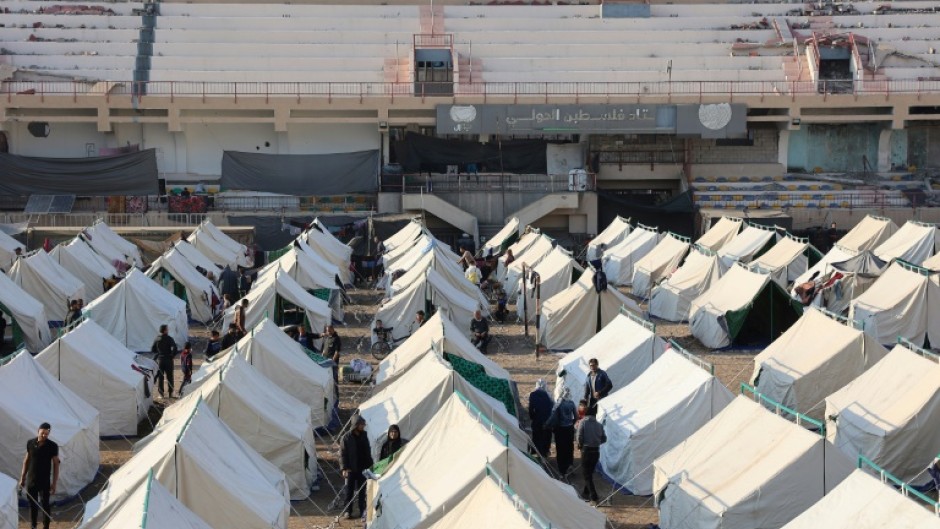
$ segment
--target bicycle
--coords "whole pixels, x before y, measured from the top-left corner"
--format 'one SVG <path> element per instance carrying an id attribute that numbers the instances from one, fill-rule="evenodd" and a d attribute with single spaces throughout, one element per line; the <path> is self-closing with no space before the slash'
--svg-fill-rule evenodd
<path id="1" fill-rule="evenodd" d="M 391 327 L 383 328 L 383 332 L 377 334 L 378 340 L 371 347 L 371 354 L 376 360 L 381 361 L 385 359 L 398 344 L 404 341 L 412 335 L 410 334 L 397 339 L 396 339 L 391 336 Z"/>

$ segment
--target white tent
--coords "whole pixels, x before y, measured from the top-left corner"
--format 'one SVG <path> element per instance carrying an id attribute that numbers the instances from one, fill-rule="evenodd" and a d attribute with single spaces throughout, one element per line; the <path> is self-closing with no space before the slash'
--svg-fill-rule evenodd
<path id="1" fill-rule="evenodd" d="M 415 239 L 417 239 L 425 231 L 419 219 L 412 219 L 408 224 L 391 236 L 383 241 L 383 245 L 385 246 L 386 252 L 392 251 L 402 246 L 410 247 Z"/>
<path id="2" fill-rule="evenodd" d="M 512 438 L 525 435 L 515 425 L 508 430 L 498 423 L 494 425 L 487 410 L 477 411 L 456 394 L 444 403 L 422 431 L 399 453 L 377 481 L 369 482 L 368 491 L 369 503 L 368 520 L 370 529 L 416 529 L 429 527 L 459 505 L 485 476 L 486 464 L 506 479 L 521 500 L 526 503 L 552 527 L 587 529 L 603 529 L 606 521 L 604 514 L 581 501 L 571 486 L 552 479 L 513 443 Z M 506 527 L 501 523 L 492 527 Z"/>
<path id="3" fill-rule="evenodd" d="M 428 253 L 433 252 L 442 256 L 443 260 L 453 262 L 455 267 L 460 267 L 457 263 L 460 257 L 453 253 L 447 245 L 429 234 L 424 234 L 415 241 L 414 246 L 408 247 L 402 246 L 397 251 L 386 254 L 383 258 L 385 263 L 385 278 L 384 287 L 388 285 L 390 277 L 396 272 L 407 272 L 413 269 Z"/>
<path id="4" fill-rule="evenodd" d="M 49 328 L 48 321 L 43 305 L 10 279 L 6 274 L 0 273 L 0 316 L 12 320 L 15 340 L 19 338 L 18 334 L 22 334 L 22 339 L 28 349 L 32 351 L 39 351 L 52 341 L 52 335 Z"/>
<path id="5" fill-rule="evenodd" d="M 83 239 L 77 237 L 66 243 L 62 243 L 53 248 L 49 255 L 55 261 L 84 284 L 86 295 L 89 301 L 94 299 L 104 293 L 104 282 L 119 275 L 117 269 L 102 256 L 94 251 Z"/>
<path id="6" fill-rule="evenodd" d="M 296 240 L 287 252 L 275 261 L 265 266 L 258 272 L 259 276 L 267 273 L 273 269 L 277 269 L 293 278 L 302 288 L 309 290 L 330 290 L 328 303 L 332 311 L 332 318 L 337 321 L 343 321 L 344 316 L 342 283 L 338 269 L 333 265 L 316 257 L 312 250 L 308 253 L 301 248 L 301 246 L 310 248 L 300 240 Z"/>
<path id="7" fill-rule="evenodd" d="M 838 245 L 855 253 L 873 249 L 890 238 L 898 229 L 897 225 L 889 218 L 867 215 L 861 220 L 837 242 Z"/>
<path id="8" fill-rule="evenodd" d="M 213 281 L 216 282 L 219 280 L 223 267 L 215 263 L 186 240 L 179 240 L 172 247 L 186 258 L 194 267 L 202 268 L 210 274 Z"/>
<path id="9" fill-rule="evenodd" d="M 773 247 L 749 264 L 749 268 L 754 271 L 765 274 L 770 274 L 773 280 L 782 287 L 785 288 L 804 273 L 808 269 L 811 256 L 815 259 L 821 258 L 821 254 L 809 244 L 807 239 L 797 238 L 788 234 L 780 238 Z"/>
<path id="10" fill-rule="evenodd" d="M 884 357 L 888 353 L 873 337 L 849 325 L 845 325 L 814 308 L 805 311 L 801 319 L 754 358 L 754 371 L 750 381 L 761 394 L 786 406 L 818 420 L 823 420 L 824 399 L 850 382 Z"/>
<path id="11" fill-rule="evenodd" d="M 173 249 L 154 261 L 145 274 L 170 292 L 188 303 L 190 318 L 205 323 L 211 322 L 215 316 L 216 308 L 221 305 L 221 295 L 213 282 L 203 275 L 180 253 Z"/>
<path id="12" fill-rule="evenodd" d="M 328 229 L 315 219 L 310 228 L 300 235 L 300 239 L 307 243 L 313 251 L 326 260 L 336 266 L 340 273 L 343 284 L 347 285 L 352 283 L 352 273 L 349 268 L 352 248 L 342 243 L 330 234 Z"/>
<path id="13" fill-rule="evenodd" d="M 232 238 L 224 233 L 207 218 L 200 226 L 202 230 L 223 247 L 229 251 L 238 255 L 237 265 L 246 268 L 251 268 L 254 264 L 254 257 L 250 249 L 246 246 L 236 241 Z"/>
<path id="14" fill-rule="evenodd" d="M 238 270 L 239 262 L 245 262 L 245 256 L 226 247 L 209 234 L 205 229 L 204 225 L 199 225 L 185 240 L 215 264 L 223 267 L 227 266 L 234 270 Z"/>
<path id="15" fill-rule="evenodd" d="M 506 404 L 480 391 L 455 371 L 442 359 L 433 355 L 426 355 L 416 362 L 403 374 L 391 382 L 376 389 L 375 393 L 358 407 L 359 414 L 367 421 L 369 441 L 376 461 L 389 426 L 393 424 L 399 425 L 402 438 L 412 439 L 424 428 L 452 394 L 459 392 L 501 428 L 511 435 L 511 442 L 522 450 L 528 445 L 528 437 L 518 428 L 519 420 L 507 410 Z"/>
<path id="16" fill-rule="evenodd" d="M 940 373 L 940 363 L 934 355 L 924 356 L 898 344 L 887 356 L 843 388 L 826 398 L 827 436 L 836 446 L 850 457 L 863 455 L 907 483 L 916 479 L 918 484 L 929 481 L 929 477 L 921 474 L 927 463 L 936 457 L 940 446 Z"/>
<path id="17" fill-rule="evenodd" d="M 521 226 L 520 220 L 516 217 L 513 217 L 494 235 L 483 245 L 479 253 L 484 257 L 491 253 L 497 256 L 503 253 L 511 243 L 517 240 Z"/>
<path id="18" fill-rule="evenodd" d="M 489 314 L 489 302 L 478 286 L 469 281 L 465 276 L 461 266 L 451 259 L 440 245 L 434 244 L 426 247 L 414 255 L 421 255 L 417 260 L 409 263 L 405 273 L 393 281 L 386 289 L 386 294 L 389 298 L 418 282 L 423 281 L 427 271 L 432 269 L 440 273 L 441 277 L 451 286 L 477 301 L 485 314 Z"/>
<path id="19" fill-rule="evenodd" d="M 799 313 L 791 304 L 789 294 L 772 281 L 770 275 L 751 271 L 737 263 L 729 270 L 705 293 L 692 302 L 689 315 L 689 324 L 692 334 L 706 347 L 715 349 L 729 346 L 742 338 L 753 339 L 766 343 L 773 341 L 798 319 Z"/>
<path id="20" fill-rule="evenodd" d="M 55 261 L 41 248 L 25 258 L 18 259 L 11 268 L 8 274 L 12 280 L 35 299 L 44 305 L 47 315 L 51 321 L 64 321 L 68 313 L 70 300 L 85 299 L 85 289 L 84 284 Z"/>
<path id="21" fill-rule="evenodd" d="M 818 281 L 831 274 L 834 270 L 831 264 L 845 261 L 855 256 L 856 252 L 836 244 L 814 265 L 810 267 L 798 277 L 794 281 L 793 286 L 798 286 L 809 281 L 818 272 L 816 279 Z"/>
<path id="22" fill-rule="evenodd" d="M 940 272 L 940 252 L 932 257 L 924 261 L 921 266 L 933 272 Z"/>
<path id="23" fill-rule="evenodd" d="M 414 283 L 390 299 L 385 301 L 372 320 L 372 329 L 376 320 L 380 319 L 386 327 L 392 327 L 391 338 L 397 340 L 408 336 L 416 330 L 413 324 L 417 310 L 424 310 L 427 314 L 429 306 L 444 311 L 451 320 L 458 323 L 464 322 L 464 332 L 469 337 L 469 323 L 473 316 L 474 311 L 485 309 L 477 298 L 471 297 L 452 285 L 443 275 L 433 269 L 428 269 L 424 278 Z"/>
<path id="24" fill-rule="evenodd" d="M 321 366 L 311 359 L 300 344 L 292 339 L 269 319 L 264 319 L 234 346 L 228 350 L 243 358 L 258 371 L 296 399 L 310 407 L 312 424 L 317 428 L 325 427 L 330 423 L 331 412 L 334 407 L 334 384 L 331 371 Z M 221 361 L 226 357 L 220 355 L 214 359 L 213 363 Z"/>
<path id="25" fill-rule="evenodd" d="M 539 288 L 540 300 L 546 300 L 563 291 L 573 283 L 575 274 L 583 273 L 583 269 L 573 258 L 571 253 L 559 246 L 555 248 L 538 263 L 533 270 L 539 277 Z M 522 297 L 522 284 L 523 279 L 520 275 L 514 290 L 518 295 L 516 302 L 516 310 L 520 320 L 524 318 L 532 320 L 536 313 L 536 292 L 530 283 L 526 289 L 526 298 L 525 303 Z"/>
<path id="26" fill-rule="evenodd" d="M 578 280 L 566 289 L 544 302 L 541 308 L 541 329 L 538 342 L 551 350 L 572 350 L 583 344 L 616 317 L 623 307 L 637 314 L 641 313 L 640 308 L 631 300 L 611 286 L 599 294 L 593 285 L 594 269 L 588 268 Z"/>
<path id="27" fill-rule="evenodd" d="M 486 471 L 486 477 L 481 479 L 473 489 L 463 497 L 458 504 L 447 511 L 442 518 L 432 525 L 430 529 L 477 529 L 484 527 L 506 529 L 550 529 L 540 514 L 535 512 L 524 503 L 512 489 L 508 489 L 504 480 L 490 468 Z"/>
<path id="28" fill-rule="evenodd" d="M 653 250 L 659 242 L 661 236 L 655 229 L 640 225 L 618 244 L 607 249 L 603 259 L 603 268 L 607 276 L 609 283 L 616 285 L 631 286 L 636 263 Z"/>
<path id="29" fill-rule="evenodd" d="M 621 242 L 624 238 L 628 236 L 633 229 L 628 219 L 617 216 L 606 228 L 588 243 L 586 256 L 588 261 L 592 261 L 597 259 L 598 249 L 602 243 L 608 249 Z"/>
<path id="30" fill-rule="evenodd" d="M 516 295 L 519 291 L 521 278 L 523 273 L 523 267 L 534 267 L 541 263 L 541 261 L 551 253 L 555 245 L 551 238 L 541 235 L 527 248 L 519 254 L 515 254 L 515 258 L 514 262 L 507 266 L 503 282 L 506 293 L 508 299 L 515 299 Z"/>
<path id="31" fill-rule="evenodd" d="M 926 224 L 914 221 L 908 221 L 888 239 L 873 250 L 876 256 L 885 261 L 890 261 L 894 259 L 900 259 L 919 266 L 924 261 L 935 254 L 940 248 L 940 232 L 935 224 Z"/>
<path id="32" fill-rule="evenodd" d="M 940 517 L 926 509 L 922 505 L 862 470 L 858 468 L 827 495 L 783 527 L 783 529 L 885 529 L 940 529 Z"/>
<path id="33" fill-rule="evenodd" d="M 222 361 L 213 362 L 201 369 L 190 385 L 184 387 L 185 397 L 164 410 L 158 427 L 174 420 L 186 420 L 193 406 L 200 400 L 214 412 L 242 439 L 285 474 L 291 493 L 292 501 L 307 498 L 317 473 L 316 449 L 310 408 L 280 388 L 279 381 L 270 380 L 250 366 L 239 355 L 231 355 Z"/>
<path id="34" fill-rule="evenodd" d="M 613 391 L 617 391 L 631 383 L 659 358 L 667 348 L 667 344 L 655 334 L 655 325 L 628 313 L 618 315 L 585 343 L 559 360 L 556 369 L 555 395 L 560 396 L 562 387 L 569 389 L 574 400 L 582 398 L 590 369 L 588 363 L 590 359 L 596 358 L 600 368 L 606 371 L 613 385 Z"/>
<path id="35" fill-rule="evenodd" d="M 101 220 L 97 220 L 94 224 L 83 231 L 84 238 L 95 251 L 101 254 L 113 263 L 117 260 L 131 266 L 143 267 L 143 262 L 139 248 L 134 244 L 126 240 L 113 231 L 108 225 Z"/>
<path id="36" fill-rule="evenodd" d="M 391 354 L 381 361 L 376 369 L 375 378 L 376 387 L 382 387 L 402 376 L 416 363 L 426 355 L 455 355 L 480 366 L 488 376 L 511 381 L 510 373 L 484 355 L 473 345 L 459 326 L 440 313 L 436 313 L 420 328 L 406 340 L 393 350 Z"/>
<path id="37" fill-rule="evenodd" d="M 777 233 L 775 229 L 754 225 L 747 225 L 737 236 L 717 251 L 721 268 L 723 273 L 727 272 L 736 262 L 747 263 L 751 261 L 765 249 L 774 243 Z"/>
<path id="38" fill-rule="evenodd" d="M 120 504 L 129 493 L 147 481 L 151 474 L 173 496 L 211 527 L 223 527 L 227 529 L 286 529 L 289 515 L 289 488 L 284 473 L 267 461 L 238 436 L 205 404 L 200 402 L 191 408 L 188 415 L 164 425 L 134 445 L 135 455 L 112 474 L 103 490 L 86 504 L 84 520 L 88 521 L 115 508 L 114 503 Z"/>
<path id="39" fill-rule="evenodd" d="M 695 242 L 700 247 L 716 252 L 721 249 L 738 235 L 744 223 L 742 219 L 733 217 L 721 217 L 718 222 L 714 225 Z"/>
<path id="40" fill-rule="evenodd" d="M 258 277 L 245 297 L 249 302 L 246 312 L 245 328 L 248 329 L 260 323 L 266 316 L 280 324 L 284 302 L 290 303 L 303 312 L 310 329 L 320 333 L 331 322 L 332 310 L 327 302 L 310 294 L 286 273 L 280 270 L 273 269 Z M 240 301 L 238 301 L 224 312 L 223 329 L 234 321 L 235 312 Z"/>
<path id="41" fill-rule="evenodd" d="M 653 288 L 650 296 L 649 311 L 652 316 L 674 322 L 684 321 L 688 319 L 691 302 L 710 289 L 712 285 L 719 280 L 721 273 L 717 255 L 710 251 L 695 245 L 685 261 L 669 278 Z"/>
<path id="42" fill-rule="evenodd" d="M 78 529 L 128 529 L 132 528 L 153 529 L 211 529 L 211 527 L 178 500 L 158 481 L 154 479 L 151 474 L 146 481 L 142 482 L 132 489 L 126 491 L 124 498 L 119 499 L 109 505 L 107 509 L 100 510 L 83 521 Z"/>
<path id="43" fill-rule="evenodd" d="M 18 480 L 1 473 L 0 474 L 0 529 L 18 529 Z"/>
<path id="44" fill-rule="evenodd" d="M 744 396 L 739 396 L 712 419 L 684 441 L 654 461 L 653 491 L 660 513 L 660 526 L 670 529 L 729 529 L 780 528 L 824 496 L 852 472 L 852 462 L 820 436 L 773 414 Z"/>
<path id="45" fill-rule="evenodd" d="M 39 365 L 28 352 L 21 351 L 8 363 L 0 367 L 0 453 L 0 472 L 15 476 L 20 476 L 27 441 L 36 437 L 39 425 L 44 422 L 51 423 L 50 439 L 59 444 L 59 456 L 61 460 L 58 487 L 53 499 L 63 499 L 76 495 L 95 478 L 99 463 L 99 415 L 97 411 Z"/>
<path id="46" fill-rule="evenodd" d="M 652 495 L 653 461 L 689 437 L 700 427 L 709 421 L 734 399 L 734 395 L 713 375 L 677 352 L 669 350 L 627 386 L 618 389 L 598 404 L 598 420 L 604 423 L 607 442 L 601 445 L 601 466 L 606 474 L 631 493 L 637 495 Z"/>
<path id="47" fill-rule="evenodd" d="M 83 314 L 97 323 L 131 350 L 138 352 L 149 352 L 162 324 L 168 325 L 168 333 L 181 347 L 188 337 L 188 323 L 186 313 L 186 303 L 165 290 L 143 273 L 134 268 L 126 277 L 110 290 L 84 307 Z"/>
<path id="48" fill-rule="evenodd" d="M 496 280 L 505 283 L 507 271 L 506 258 L 511 250 L 514 260 L 532 245 L 541 238 L 541 231 L 530 227 L 527 227 L 521 238 L 511 245 L 504 254 L 497 259 Z"/>
<path id="49" fill-rule="evenodd" d="M 883 344 L 895 343 L 898 335 L 917 344 L 923 344 L 926 337 L 933 343 L 940 344 L 940 287 L 937 274 L 929 274 L 925 269 L 913 269 L 896 261 L 860 296 L 851 302 L 849 317 L 864 324 L 864 331 Z"/>
<path id="50" fill-rule="evenodd" d="M 676 270 L 689 250 L 690 244 L 687 238 L 669 232 L 665 234 L 656 246 L 645 256 L 636 262 L 632 283 L 632 290 L 634 295 L 643 298 L 649 298 L 652 288 L 668 277 Z"/>
<path id="51" fill-rule="evenodd" d="M 49 373 L 99 412 L 99 433 L 103 436 L 137 436 L 138 423 L 146 417 L 152 402 L 145 389 L 146 381 L 144 376 L 133 368 L 142 365 L 150 369 L 156 368 L 152 361 L 140 358 L 92 320 L 85 320 L 74 329 L 60 337 L 35 357 L 36 362 L 43 366 Z"/>
<path id="52" fill-rule="evenodd" d="M 9 270 L 16 258 L 16 249 L 20 249 L 24 255 L 26 251 L 26 247 L 0 229 L 0 270 L 7 271 Z"/>

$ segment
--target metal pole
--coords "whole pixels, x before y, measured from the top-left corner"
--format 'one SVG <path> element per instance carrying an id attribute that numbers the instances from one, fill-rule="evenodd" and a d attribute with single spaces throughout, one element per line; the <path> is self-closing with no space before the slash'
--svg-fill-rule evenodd
<path id="1" fill-rule="evenodd" d="M 540 335 L 540 275 L 532 271 L 533 279 L 533 286 L 535 290 L 535 350 L 536 360 L 538 360 L 540 355 L 539 339 Z"/>
<path id="2" fill-rule="evenodd" d="M 527 279 L 527 268 L 525 264 L 523 264 L 522 285 L 523 312 L 524 328 L 524 333 L 527 338 L 529 335 L 529 331 L 527 313 L 527 291 L 526 287 Z"/>

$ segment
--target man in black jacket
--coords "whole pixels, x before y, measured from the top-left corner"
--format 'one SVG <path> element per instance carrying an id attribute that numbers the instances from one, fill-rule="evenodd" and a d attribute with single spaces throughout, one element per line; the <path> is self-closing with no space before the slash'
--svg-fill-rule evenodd
<path id="1" fill-rule="evenodd" d="M 349 519 L 353 518 L 352 513 L 352 504 L 354 496 L 358 495 L 359 518 L 364 515 L 366 506 L 365 489 L 365 478 L 362 472 L 372 467 L 373 463 L 371 448 L 366 431 L 366 420 L 360 416 L 355 416 L 353 429 L 343 437 L 341 444 L 341 454 L 342 474 L 345 480 L 346 493 L 344 508 L 344 518 Z"/>
<path id="2" fill-rule="evenodd" d="M 164 398 L 163 380 L 166 379 L 167 393 L 165 394 L 172 396 L 174 388 L 174 359 L 178 352 L 178 347 L 173 338 L 168 335 L 168 325 L 164 324 L 159 327 L 159 334 L 152 345 L 151 352 L 155 354 L 155 358 L 159 368 L 154 381 L 154 384 L 158 390 L 160 397 Z"/>
<path id="3" fill-rule="evenodd" d="M 589 366 L 590 370 L 584 386 L 584 400 L 587 400 L 589 408 L 596 410 L 597 402 L 608 395 L 613 388 L 612 382 L 606 372 L 599 368 L 599 364 L 596 358 L 589 359 Z"/>

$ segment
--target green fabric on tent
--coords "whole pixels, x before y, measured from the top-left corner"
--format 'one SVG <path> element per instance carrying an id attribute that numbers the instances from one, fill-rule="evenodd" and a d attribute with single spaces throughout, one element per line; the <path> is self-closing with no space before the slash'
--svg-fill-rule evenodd
<path id="1" fill-rule="evenodd" d="M 505 253 L 511 245 L 515 243 L 519 238 L 518 230 L 503 241 L 500 247 L 500 254 Z"/>
<path id="2" fill-rule="evenodd" d="M 794 305 L 790 296 L 775 281 L 769 281 L 747 306 L 740 310 L 725 313 L 724 320 L 732 343 L 771 343 L 782 334 L 799 319 L 802 314 L 802 309 Z"/>
<path id="3" fill-rule="evenodd" d="M 455 371 L 476 388 L 504 404 L 509 412 L 516 417 L 515 400 L 509 381 L 489 376 L 481 365 L 449 353 L 444 352 L 444 357 L 453 367 Z"/>
<path id="4" fill-rule="evenodd" d="M 311 295 L 315 297 L 323 300 L 329 302 L 331 294 L 331 289 L 325 288 L 318 289 L 314 289 L 309 291 Z"/>
<path id="5" fill-rule="evenodd" d="M 270 263 L 278 259 L 290 251 L 292 244 L 288 244 L 287 246 L 278 250 L 270 251 L 265 252 L 266 263 Z"/>
<path id="6" fill-rule="evenodd" d="M 13 316 L 12 313 L 4 304 L 0 303 L 0 318 L 4 314 L 8 316 L 12 324 L 11 338 L 15 348 L 17 350 L 24 346 L 24 339 L 23 332 L 17 321 Z M 2 337 L 0 337 L 0 342 L 2 342 Z"/>

